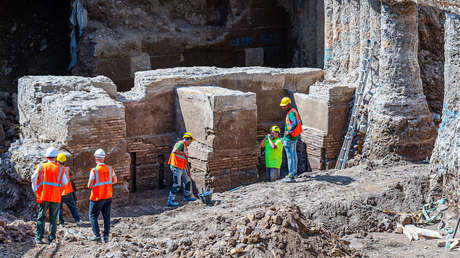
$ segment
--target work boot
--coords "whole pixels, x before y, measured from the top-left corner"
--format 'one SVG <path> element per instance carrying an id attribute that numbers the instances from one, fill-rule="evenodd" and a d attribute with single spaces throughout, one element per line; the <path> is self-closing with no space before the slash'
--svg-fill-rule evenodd
<path id="1" fill-rule="evenodd" d="M 45 242 L 41 239 L 35 239 L 34 242 L 36 245 L 43 244 L 45 244 Z"/>
<path id="2" fill-rule="evenodd" d="M 293 178 L 294 177 L 287 176 L 281 181 L 284 183 L 293 183 L 297 181 Z"/>
<path id="3" fill-rule="evenodd" d="M 184 201 L 188 201 L 186 202 L 190 201 L 194 201 L 198 200 L 194 197 L 190 195 L 191 196 L 186 196 L 184 197 Z"/>
<path id="4" fill-rule="evenodd" d="M 98 237 L 94 236 L 89 238 L 90 241 L 94 241 L 100 244 L 101 243 L 102 243 L 101 237 Z"/>
<path id="5" fill-rule="evenodd" d="M 168 206 L 172 207 L 176 207 L 179 206 L 179 203 L 172 200 L 168 200 Z"/>

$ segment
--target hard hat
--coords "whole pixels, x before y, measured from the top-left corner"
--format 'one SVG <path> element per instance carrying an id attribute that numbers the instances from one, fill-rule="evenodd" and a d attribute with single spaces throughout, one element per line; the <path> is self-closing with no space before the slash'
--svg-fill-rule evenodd
<path id="1" fill-rule="evenodd" d="M 66 155 L 63 153 L 59 153 L 57 156 L 57 161 L 63 163 L 67 160 Z"/>
<path id="2" fill-rule="evenodd" d="M 278 126 L 274 125 L 275 126 L 272 126 L 270 130 L 275 132 L 280 133 L 280 128 Z"/>
<path id="3" fill-rule="evenodd" d="M 281 101 L 280 106 L 286 106 L 291 103 L 291 99 L 288 97 L 283 97 Z"/>
<path id="4" fill-rule="evenodd" d="M 55 148 L 53 147 L 49 147 L 46 152 L 45 156 L 48 158 L 55 158 L 57 156 L 57 152 Z"/>
<path id="5" fill-rule="evenodd" d="M 193 142 L 194 139 L 193 136 L 190 132 L 186 132 L 183 136 L 183 138 L 191 138 Z"/>
<path id="6" fill-rule="evenodd" d="M 105 154 L 106 155 L 103 149 L 99 149 L 95 151 L 94 156 L 96 158 L 105 158 Z"/>

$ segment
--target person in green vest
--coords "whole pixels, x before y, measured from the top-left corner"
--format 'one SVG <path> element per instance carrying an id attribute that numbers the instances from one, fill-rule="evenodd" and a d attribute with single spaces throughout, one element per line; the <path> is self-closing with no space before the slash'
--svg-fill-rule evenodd
<path id="1" fill-rule="evenodd" d="M 279 136 L 280 134 L 280 128 L 275 125 L 270 128 L 270 134 L 267 134 L 260 144 L 260 148 L 265 148 L 265 153 L 266 171 L 269 181 L 274 181 L 280 177 L 280 169 L 282 162 L 283 145 L 281 140 Z"/>

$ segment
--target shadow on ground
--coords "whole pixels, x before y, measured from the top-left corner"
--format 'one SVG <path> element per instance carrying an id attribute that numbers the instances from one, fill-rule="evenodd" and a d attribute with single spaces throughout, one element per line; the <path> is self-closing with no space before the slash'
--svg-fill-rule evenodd
<path id="1" fill-rule="evenodd" d="M 317 181 L 322 181 L 330 183 L 337 185 L 348 185 L 356 180 L 352 178 L 347 176 L 333 175 L 314 175 L 308 176 L 310 175 L 304 175 L 303 177 L 299 178 L 298 182 L 299 180 L 300 182 Z"/>

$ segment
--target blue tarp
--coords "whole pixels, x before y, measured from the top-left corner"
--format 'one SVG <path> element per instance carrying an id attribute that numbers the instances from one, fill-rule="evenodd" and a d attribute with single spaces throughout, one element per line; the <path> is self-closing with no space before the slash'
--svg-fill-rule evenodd
<path id="1" fill-rule="evenodd" d="M 77 24 L 79 28 L 78 33 L 79 37 L 81 37 L 83 33 L 83 29 L 87 26 L 87 12 L 83 6 L 79 1 L 80 0 L 75 0 L 72 5 L 72 12 L 70 17 L 70 21 L 72 25 L 72 31 L 70 35 L 70 50 L 71 60 L 68 69 L 69 72 L 77 63 L 77 45 L 76 30 Z"/>

